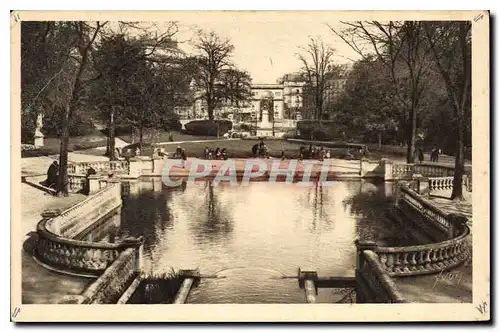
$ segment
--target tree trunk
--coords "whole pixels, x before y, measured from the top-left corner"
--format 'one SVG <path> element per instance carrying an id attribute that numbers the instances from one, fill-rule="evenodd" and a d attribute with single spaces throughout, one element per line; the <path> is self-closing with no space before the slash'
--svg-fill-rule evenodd
<path id="1" fill-rule="evenodd" d="M 111 161 L 115 161 L 116 160 L 115 147 L 115 123 L 114 116 L 115 110 L 114 106 L 112 106 L 110 112 L 109 123 L 108 127 L 107 154 Z"/>
<path id="2" fill-rule="evenodd" d="M 379 131 L 378 134 L 378 151 L 381 151 L 382 139 L 382 131 Z"/>
<path id="3" fill-rule="evenodd" d="M 415 142 L 416 134 L 416 109 L 417 108 L 413 107 L 410 111 L 410 120 L 408 125 L 407 140 L 407 163 L 410 164 L 414 163 Z"/>
<path id="4" fill-rule="evenodd" d="M 143 143 L 143 128 L 144 130 L 142 123 L 139 127 L 139 147 L 142 153 Z"/>
<path id="5" fill-rule="evenodd" d="M 58 188 L 55 190 L 59 190 L 57 195 L 66 197 L 69 195 L 68 188 L 68 157 L 69 135 L 69 121 L 71 113 L 71 107 L 69 104 L 66 108 L 65 115 L 62 126 L 61 135 L 60 151 L 59 164 L 59 175 Z"/>
<path id="6" fill-rule="evenodd" d="M 464 134 L 463 121 L 462 117 L 463 111 L 459 110 L 457 118 L 457 125 L 458 129 L 457 140 L 457 148 L 455 160 L 455 171 L 453 181 L 453 187 L 451 197 L 452 200 L 463 200 L 463 190 L 462 179 L 464 172 L 464 144 L 463 140 Z"/>

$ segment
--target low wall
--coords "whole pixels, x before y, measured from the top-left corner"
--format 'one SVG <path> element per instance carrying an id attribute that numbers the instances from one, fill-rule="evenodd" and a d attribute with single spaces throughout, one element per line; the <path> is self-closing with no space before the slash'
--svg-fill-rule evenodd
<path id="1" fill-rule="evenodd" d="M 85 304 L 116 304 L 122 295 L 136 278 L 139 275 L 141 268 L 140 264 L 141 260 L 143 240 L 135 243 L 135 246 L 124 250 L 119 255 L 100 277 L 87 287 L 81 295 L 72 297 L 72 301 L 65 300 L 64 303 Z"/>
<path id="2" fill-rule="evenodd" d="M 135 240 L 114 244 L 102 242 L 96 243 L 77 240 L 73 238 L 96 222 L 115 211 L 121 206 L 121 188 L 120 183 L 111 183 L 95 194 L 54 217 L 42 219 L 37 226 L 38 239 L 34 251 L 35 258 L 49 267 L 64 273 L 94 276 L 100 275 L 119 255 L 123 251 L 128 248 L 137 246 Z"/>
<path id="3" fill-rule="evenodd" d="M 400 277 L 439 273 L 444 270 L 450 269 L 461 264 L 467 260 L 469 253 L 467 245 L 467 237 L 470 233 L 467 223 L 467 219 L 464 215 L 456 214 L 447 214 L 404 185 L 400 185 L 397 190 L 396 201 L 396 206 L 416 228 L 420 229 L 436 242 L 432 243 L 405 247 L 383 247 L 374 245 L 368 249 L 376 252 L 382 265 L 389 276 Z"/>
<path id="4" fill-rule="evenodd" d="M 378 256 L 374 251 L 367 249 L 371 247 L 371 243 L 357 241 L 356 244 L 357 248 L 356 287 L 356 303 L 406 303 L 405 299 L 394 282 L 390 277 L 380 262 Z"/>

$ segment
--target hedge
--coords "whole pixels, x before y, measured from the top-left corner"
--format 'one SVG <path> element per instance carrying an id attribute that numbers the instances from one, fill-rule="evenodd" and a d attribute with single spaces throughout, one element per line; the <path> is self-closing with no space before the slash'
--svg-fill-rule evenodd
<path id="1" fill-rule="evenodd" d="M 185 125 L 186 131 L 188 133 L 194 135 L 215 136 L 219 135 L 220 136 L 231 130 L 233 125 L 231 121 L 227 120 L 195 120 L 190 122 Z"/>

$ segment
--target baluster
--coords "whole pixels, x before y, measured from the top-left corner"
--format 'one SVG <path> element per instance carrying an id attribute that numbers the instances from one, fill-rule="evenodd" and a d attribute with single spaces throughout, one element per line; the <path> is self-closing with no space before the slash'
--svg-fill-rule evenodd
<path id="1" fill-rule="evenodd" d="M 403 252 L 403 260 L 402 264 L 403 264 L 402 268 L 403 272 L 411 272 L 410 268 L 409 267 L 408 257 L 409 253 L 405 252 L 404 254 Z"/>
<path id="2" fill-rule="evenodd" d="M 432 269 L 430 255 L 431 250 L 427 250 L 426 252 L 425 250 L 424 258 L 425 256 L 424 261 L 425 262 L 424 265 L 425 269 L 429 269 L 428 270 Z"/>
<path id="3" fill-rule="evenodd" d="M 400 253 L 395 253 L 394 270 L 395 273 L 400 273 L 402 272 L 402 268 L 401 267 L 402 263 L 400 259 Z"/>
<path id="4" fill-rule="evenodd" d="M 388 253 L 387 255 L 387 259 L 386 266 L 387 266 L 386 270 L 390 273 L 392 273 L 394 270 L 394 258 L 393 253 Z"/>
<path id="5" fill-rule="evenodd" d="M 387 270 L 387 265 L 386 265 L 388 258 L 387 260 L 387 255 L 384 253 L 378 253 L 380 262 L 384 268 L 385 269 Z"/>

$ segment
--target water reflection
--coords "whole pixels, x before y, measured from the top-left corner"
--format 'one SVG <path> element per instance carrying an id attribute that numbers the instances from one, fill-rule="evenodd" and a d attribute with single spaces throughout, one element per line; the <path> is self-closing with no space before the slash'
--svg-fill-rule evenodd
<path id="1" fill-rule="evenodd" d="M 296 275 L 298 268 L 318 270 L 319 275 L 353 276 L 355 264 L 355 251 L 354 240 L 358 237 L 367 239 L 391 237 L 394 230 L 383 213 L 389 203 L 391 188 L 382 183 L 351 181 L 336 183 L 332 186 L 325 187 L 318 184 L 306 187 L 282 183 L 252 182 L 247 186 L 234 187 L 227 183 L 220 183 L 215 187 L 211 182 L 183 184 L 177 188 L 142 186 L 142 191 L 124 198 L 121 216 L 120 235 L 125 236 L 145 236 L 145 269 L 160 273 L 171 270 L 199 268 L 202 274 L 215 274 L 227 277 L 223 279 L 204 279 L 190 297 L 189 302 L 206 303 L 302 302 L 303 295 L 295 280 L 286 279 L 276 280 L 276 273 L 289 276 Z M 231 290 L 230 295 L 227 291 L 228 286 Z"/>

